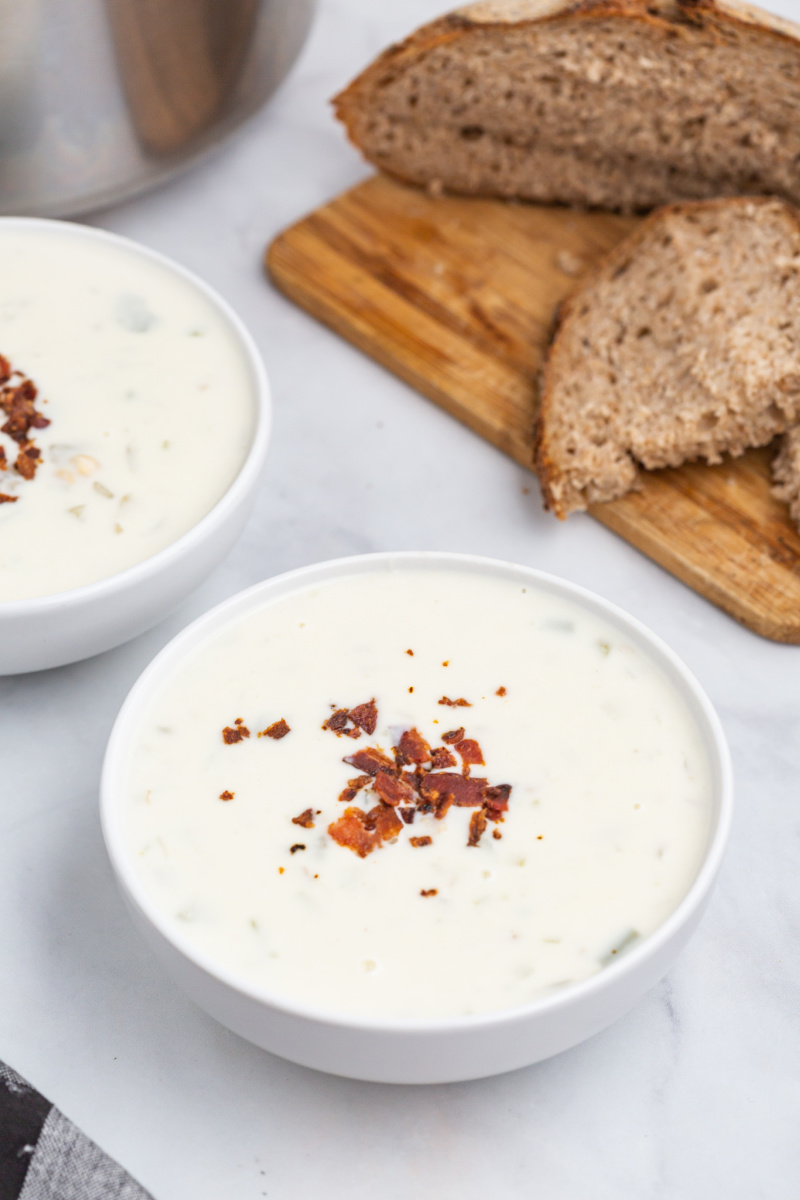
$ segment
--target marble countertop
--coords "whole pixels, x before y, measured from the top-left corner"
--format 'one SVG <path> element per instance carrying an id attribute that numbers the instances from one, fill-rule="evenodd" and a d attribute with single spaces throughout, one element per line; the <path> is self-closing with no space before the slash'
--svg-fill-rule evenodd
<path id="1" fill-rule="evenodd" d="M 276 294 L 261 274 L 261 251 L 278 230 L 368 173 L 330 117 L 326 99 L 386 43 L 443 9 L 442 0 L 325 0 L 303 56 L 277 98 L 215 157 L 158 192 L 93 217 L 92 222 L 166 252 L 209 280 L 239 311 L 260 345 L 275 391 L 275 438 L 255 513 L 231 555 L 184 607 L 144 637 L 88 662 L 36 675 L 1 680 L 0 1054 L 162 1200 L 303 1200 L 528 1198 L 794 1200 L 800 1187 L 798 1008 L 800 1003 L 800 648 L 775 645 L 748 632 L 586 516 L 559 523 L 542 512 L 534 478 Z M 708 915 L 676 967 L 629 1015 L 593 1040 L 548 1062 L 497 1079 L 431 1088 L 394 1088 L 327 1077 L 270 1056 L 227 1032 L 184 999 L 142 945 L 121 905 L 102 844 L 97 811 L 98 772 L 109 728 L 128 689 L 149 660 L 180 628 L 211 605 L 261 578 L 313 561 L 368 551 L 406 548 L 464 550 L 534 565 L 593 589 L 632 612 L 668 641 L 694 670 L 720 712 L 733 751 L 738 796 L 732 841 Z M 800 16 L 800 0 L 786 1 L 785 14 Z"/>

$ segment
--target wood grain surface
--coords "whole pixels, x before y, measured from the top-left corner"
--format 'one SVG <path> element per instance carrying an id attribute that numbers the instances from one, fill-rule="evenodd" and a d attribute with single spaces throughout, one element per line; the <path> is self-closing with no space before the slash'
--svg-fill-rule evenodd
<path id="1" fill-rule="evenodd" d="M 539 369 L 557 306 L 583 271 L 636 224 L 633 218 L 493 200 L 433 196 L 377 176 L 330 202 L 276 238 L 265 258 L 271 278 L 287 296 L 524 466 L 531 468 L 531 436 Z M 647 474 L 641 491 L 589 510 L 597 519 L 752 630 L 776 641 L 800 643 L 800 538 L 788 520 L 786 508 L 769 492 L 770 451 L 767 447 L 714 467 L 697 464 Z"/>

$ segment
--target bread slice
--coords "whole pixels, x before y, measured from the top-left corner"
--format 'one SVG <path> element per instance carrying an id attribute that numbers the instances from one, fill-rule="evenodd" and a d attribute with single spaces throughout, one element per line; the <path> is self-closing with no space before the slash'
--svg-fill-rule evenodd
<path id="1" fill-rule="evenodd" d="M 375 165 L 400 179 L 440 190 L 633 211 L 682 200 L 744 194 L 777 194 L 800 204 L 800 27 L 729 0 L 496 0 L 472 5 L 421 28 L 406 41 L 387 50 L 333 101 L 354 145 Z"/>
<path id="2" fill-rule="evenodd" d="M 717 463 L 725 452 L 739 456 L 747 447 L 762 445 L 800 420 L 800 213 L 783 201 L 769 198 L 740 198 L 673 205 L 653 212 L 586 277 L 566 301 L 544 365 L 540 409 L 536 425 L 535 458 L 546 505 L 562 517 L 593 502 L 618 498 L 636 486 L 640 468 L 675 466 L 695 458 Z"/>
<path id="3" fill-rule="evenodd" d="M 800 427 L 795 427 L 787 432 L 782 439 L 779 451 L 774 460 L 772 469 L 774 482 L 773 493 L 777 498 L 786 502 L 789 507 L 790 515 L 796 526 L 800 529 Z"/>

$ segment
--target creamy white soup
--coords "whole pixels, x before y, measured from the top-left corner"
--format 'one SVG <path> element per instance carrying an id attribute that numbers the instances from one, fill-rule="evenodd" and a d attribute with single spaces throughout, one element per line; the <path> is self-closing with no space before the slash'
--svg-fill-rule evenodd
<path id="1" fill-rule="evenodd" d="M 405 1018 L 446 1017 L 514 1007 L 600 972 L 659 927 L 678 905 L 696 877 L 710 832 L 711 771 L 693 715 L 658 665 L 619 629 L 578 605 L 514 577 L 457 567 L 432 570 L 408 566 L 345 577 L 280 598 L 225 626 L 173 668 L 141 721 L 131 755 L 123 821 L 133 868 L 154 905 L 191 946 L 278 999 L 350 1014 Z"/>
<path id="2" fill-rule="evenodd" d="M 217 503 L 237 475 L 250 448 L 255 424 L 254 384 L 240 338 L 221 310 L 192 281 L 123 243 L 97 238 L 65 224 L 20 226 L 0 221 L 0 488 L 0 601 L 14 601 L 66 591 L 114 575 L 162 550 L 194 526 Z"/>

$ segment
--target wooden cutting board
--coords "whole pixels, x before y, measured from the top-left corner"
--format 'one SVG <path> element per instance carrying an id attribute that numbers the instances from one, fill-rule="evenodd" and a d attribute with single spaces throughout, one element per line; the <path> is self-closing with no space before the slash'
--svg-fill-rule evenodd
<path id="1" fill-rule="evenodd" d="M 266 266 L 275 284 L 295 302 L 529 469 L 537 376 L 555 310 L 581 273 L 634 226 L 634 218 L 491 200 L 432 196 L 377 176 L 330 202 L 280 235 L 267 251 Z M 780 642 L 800 643 L 800 538 L 789 522 L 785 506 L 771 497 L 769 489 L 769 448 L 715 466 L 691 465 L 647 474 L 642 491 L 591 509 L 591 515 L 755 632 Z"/>

